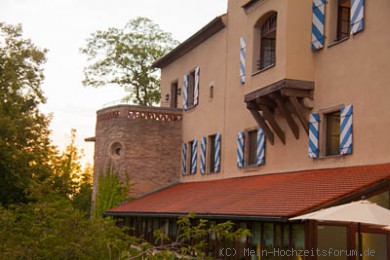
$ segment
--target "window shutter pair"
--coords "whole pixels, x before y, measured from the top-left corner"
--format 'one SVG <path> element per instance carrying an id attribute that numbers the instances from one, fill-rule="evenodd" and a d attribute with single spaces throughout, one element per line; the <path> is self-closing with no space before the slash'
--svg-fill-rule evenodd
<path id="1" fill-rule="evenodd" d="M 216 134 L 215 144 L 214 165 L 214 169 L 215 173 L 220 171 L 220 167 L 221 141 L 221 136 L 220 134 Z M 203 174 L 206 172 L 206 153 L 207 137 L 202 137 L 201 141 L 200 166 L 200 173 Z M 198 141 L 194 139 L 191 154 L 192 154 L 191 161 L 191 168 L 190 172 L 191 174 L 195 174 L 197 170 L 197 153 Z M 182 174 L 185 175 L 186 173 L 186 168 L 187 144 L 183 142 L 182 147 Z"/>
<path id="2" fill-rule="evenodd" d="M 210 156 L 214 156 L 214 172 L 220 172 L 221 166 L 221 141 L 221 137 L 220 133 L 215 135 L 215 140 L 214 155 L 210 155 Z M 200 173 L 203 174 L 206 172 L 206 153 L 207 141 L 207 137 L 203 137 L 201 141 L 201 151 L 200 160 L 201 164 Z"/>
<path id="3" fill-rule="evenodd" d="M 352 127 L 353 127 L 353 105 L 349 105 L 341 108 L 340 121 L 340 148 L 339 146 L 340 155 L 346 155 L 352 153 L 353 141 L 352 139 L 353 135 Z M 311 114 L 309 121 L 309 158 L 319 158 L 319 114 Z"/>
<path id="4" fill-rule="evenodd" d="M 259 167 L 259 165 L 264 165 L 265 163 L 265 138 L 263 130 L 260 128 L 258 128 L 257 133 L 257 140 L 256 159 L 256 163 Z M 244 132 L 240 132 L 238 133 L 237 144 L 237 167 L 239 168 L 243 168 L 244 166 L 244 158 L 245 138 L 245 134 Z"/>
<path id="5" fill-rule="evenodd" d="M 325 0 L 313 0 L 312 25 L 312 50 L 315 51 L 324 47 L 324 34 L 325 12 Z M 364 28 L 364 0 L 351 0 L 350 25 L 350 31 L 352 35 L 363 30 Z"/>
<path id="6" fill-rule="evenodd" d="M 246 39 L 245 37 L 241 37 L 240 42 L 240 83 L 243 84 L 245 83 L 245 71 L 246 53 Z"/>
<path id="7" fill-rule="evenodd" d="M 183 76 L 183 109 L 188 109 L 188 97 L 189 79 L 190 75 L 191 74 L 187 73 Z M 194 88 L 194 99 L 193 102 L 195 107 L 199 102 L 199 88 L 200 72 L 200 68 L 198 67 L 195 68 Z"/>

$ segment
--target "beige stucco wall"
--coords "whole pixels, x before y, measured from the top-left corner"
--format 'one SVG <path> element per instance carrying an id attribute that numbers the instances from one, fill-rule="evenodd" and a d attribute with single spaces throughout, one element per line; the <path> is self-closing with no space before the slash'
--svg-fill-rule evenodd
<path id="1" fill-rule="evenodd" d="M 200 65 L 200 101 L 197 107 L 183 113 L 183 134 L 182 139 L 186 142 L 216 133 L 222 133 L 222 171 L 216 174 L 200 175 L 198 170 L 196 175 L 182 177 L 182 181 L 194 181 L 311 169 L 383 163 L 390 162 L 390 138 L 386 131 L 390 124 L 390 112 L 387 108 L 390 101 L 390 52 L 389 48 L 390 38 L 388 31 L 390 24 L 390 2 L 385 0 L 365 1 L 365 29 L 347 40 L 332 46 L 334 40 L 330 40 L 334 24 L 331 20 L 332 16 L 332 0 L 326 7 L 326 35 L 325 48 L 315 53 L 311 51 L 311 35 L 312 1 L 302 0 L 262 0 L 245 12 L 241 7 L 247 0 L 230 0 L 228 8 L 227 27 L 187 54 L 162 69 L 162 96 L 169 92 L 171 82 L 178 78 L 180 87 L 183 86 L 183 74 Z M 286 145 L 276 138 L 274 145 L 266 144 L 266 165 L 259 167 L 241 170 L 236 167 L 237 133 L 245 129 L 258 126 L 247 109 L 244 100 L 244 95 L 285 78 L 314 81 L 314 108 L 306 111 L 307 115 L 332 107 L 345 104 L 354 106 L 353 155 L 312 160 L 308 158 L 308 138 L 297 120 L 300 130 L 300 137 L 297 141 L 276 109 L 276 119 L 286 134 Z M 254 26 L 259 18 L 273 10 L 278 13 L 277 24 L 276 65 L 260 73 L 253 74 Z M 246 83 L 242 85 L 239 81 L 239 43 L 241 35 L 247 37 Z M 213 101 L 208 101 L 208 85 L 214 81 L 215 93 Z"/>
<path id="2" fill-rule="evenodd" d="M 161 84 L 163 97 L 170 92 L 170 86 L 173 81 L 177 80 L 181 89 L 181 94 L 178 98 L 178 106 L 182 108 L 183 98 L 183 75 L 188 73 L 199 65 L 200 71 L 199 94 L 199 104 L 183 113 L 183 124 L 182 141 L 187 142 L 195 139 L 199 140 L 199 147 L 201 137 L 223 132 L 224 125 L 226 78 L 226 30 L 224 29 L 215 34 L 201 45 L 192 50 L 175 62 L 162 69 L 162 75 Z M 214 96 L 211 100 L 209 97 L 209 89 L 211 85 L 214 87 Z M 198 163 L 198 176 L 199 174 L 199 161 Z M 180 156 L 177 160 L 181 160 Z"/>

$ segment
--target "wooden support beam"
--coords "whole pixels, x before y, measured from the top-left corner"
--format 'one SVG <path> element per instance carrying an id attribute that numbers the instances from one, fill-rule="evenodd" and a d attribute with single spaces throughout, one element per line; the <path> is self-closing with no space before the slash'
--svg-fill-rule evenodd
<path id="1" fill-rule="evenodd" d="M 267 139 L 270 143 L 272 146 L 274 143 L 274 135 L 272 131 L 271 131 L 269 127 L 266 123 L 264 119 L 261 115 L 258 110 L 250 109 L 249 110 L 259 126 L 263 131 Z"/>
<path id="2" fill-rule="evenodd" d="M 260 97 L 262 98 L 258 98 L 257 97 L 256 102 L 258 105 L 262 105 L 266 106 L 270 108 L 274 108 L 276 107 L 276 103 L 272 100 L 270 98 L 264 97 Z"/>
<path id="3" fill-rule="evenodd" d="M 290 96 L 289 95 L 289 100 L 296 114 L 304 129 L 307 134 L 309 133 L 308 125 L 308 121 L 305 115 L 305 113 L 297 98 L 298 97 Z"/>
<path id="4" fill-rule="evenodd" d="M 282 115 L 285 119 L 294 135 L 296 139 L 299 139 L 299 128 L 295 121 L 294 120 L 290 112 L 284 103 L 281 96 L 277 94 L 270 94 L 270 97 L 274 99 L 275 100 Z"/>
<path id="5" fill-rule="evenodd" d="M 281 90 L 281 94 L 285 96 L 305 97 L 312 99 L 313 99 L 313 91 L 309 90 L 294 89 L 288 88 L 286 88 Z"/>
<path id="6" fill-rule="evenodd" d="M 247 105 L 247 109 L 251 110 L 251 109 L 255 110 L 259 110 L 259 107 L 256 102 L 248 102 Z"/>
<path id="7" fill-rule="evenodd" d="M 263 111 L 263 115 L 264 119 L 268 121 L 273 130 L 282 142 L 284 145 L 285 143 L 285 134 L 276 121 L 274 116 L 268 108 L 269 107 L 263 106 L 265 105 L 260 105 L 260 109 Z"/>

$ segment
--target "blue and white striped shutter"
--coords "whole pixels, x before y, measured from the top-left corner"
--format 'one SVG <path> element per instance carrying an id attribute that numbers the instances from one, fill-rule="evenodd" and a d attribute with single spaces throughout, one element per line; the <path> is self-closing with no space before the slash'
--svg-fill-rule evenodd
<path id="1" fill-rule="evenodd" d="M 187 149 L 187 145 L 186 143 L 182 143 L 182 154 L 181 158 L 182 170 L 182 175 L 185 175 L 186 173 L 186 159 Z"/>
<path id="2" fill-rule="evenodd" d="M 200 75 L 200 71 L 199 67 L 196 67 L 195 70 L 194 88 L 194 106 L 198 104 L 199 102 L 199 85 Z"/>
<path id="3" fill-rule="evenodd" d="M 215 172 L 219 172 L 221 167 L 221 136 L 220 134 L 216 134 L 215 142 L 215 146 L 214 163 L 214 170 Z"/>
<path id="4" fill-rule="evenodd" d="M 260 128 L 258 128 L 257 133 L 257 148 L 256 161 L 257 165 L 264 165 L 265 161 L 265 138 L 263 130 Z"/>
<path id="5" fill-rule="evenodd" d="M 197 170 L 197 153 L 198 141 L 196 140 L 194 140 L 192 144 L 191 161 L 191 174 L 195 174 Z"/>
<path id="6" fill-rule="evenodd" d="M 245 83 L 245 72 L 246 54 L 246 39 L 245 37 L 241 37 L 240 42 L 240 83 L 243 84 Z"/>
<path id="7" fill-rule="evenodd" d="M 351 0 L 351 4 L 350 21 L 351 34 L 354 34 L 364 29 L 364 0 Z"/>
<path id="8" fill-rule="evenodd" d="M 318 158 L 319 154 L 319 130 L 318 132 L 319 126 L 319 114 L 311 114 L 309 120 L 309 145 L 308 154 L 310 158 Z"/>
<path id="9" fill-rule="evenodd" d="M 200 173 L 203 174 L 206 172 L 206 151 L 207 139 L 206 137 L 202 137 L 201 142 L 201 146 L 200 163 Z"/>
<path id="10" fill-rule="evenodd" d="M 353 125 L 353 105 L 350 105 L 342 107 L 341 111 L 340 120 L 340 154 L 343 155 L 350 154 L 352 153 L 353 133 L 352 129 Z"/>
<path id="11" fill-rule="evenodd" d="M 244 148 L 245 136 L 244 132 L 240 132 L 238 133 L 237 142 L 237 167 L 239 168 L 243 168 L 244 166 Z"/>
<path id="12" fill-rule="evenodd" d="M 189 78 L 189 74 L 185 74 L 183 77 L 183 109 L 187 109 L 188 107 L 187 108 L 188 100 L 188 90 Z"/>
<path id="13" fill-rule="evenodd" d="M 312 11 L 312 42 L 311 46 L 313 51 L 319 50 L 320 49 L 324 47 L 324 34 L 325 12 L 325 0 L 313 0 Z"/>

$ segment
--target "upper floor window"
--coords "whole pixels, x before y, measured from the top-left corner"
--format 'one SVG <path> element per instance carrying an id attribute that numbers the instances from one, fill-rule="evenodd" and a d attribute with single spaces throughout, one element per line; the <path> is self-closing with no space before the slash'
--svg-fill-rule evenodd
<path id="1" fill-rule="evenodd" d="M 185 109 L 189 109 L 197 105 L 199 101 L 199 79 L 200 72 L 199 67 L 196 67 L 195 69 L 188 73 L 184 75 L 184 82 L 183 91 L 184 89 L 183 98 L 183 108 Z"/>
<path id="2" fill-rule="evenodd" d="M 257 23 L 255 27 L 254 38 L 254 57 L 255 65 L 254 69 L 258 71 L 269 67 L 275 65 L 276 55 L 276 42 L 277 20 L 277 13 L 273 12 L 272 13 L 261 18 Z"/>
<path id="3" fill-rule="evenodd" d="M 275 51 L 276 41 L 277 15 L 273 14 L 265 21 L 261 28 L 260 51 L 260 59 L 258 65 L 258 70 L 260 70 L 275 64 Z"/>
<path id="4" fill-rule="evenodd" d="M 176 81 L 171 84 L 171 90 L 170 97 L 171 95 L 170 103 L 170 107 L 173 108 L 177 108 L 178 92 L 178 81 Z"/>
<path id="5" fill-rule="evenodd" d="M 189 108 L 194 106 L 194 99 L 195 81 L 195 70 L 194 70 L 189 73 L 188 82 L 188 92 L 187 107 Z"/>
<path id="6" fill-rule="evenodd" d="M 349 0 L 340 0 L 338 1 L 337 12 L 337 36 L 336 40 L 338 41 L 343 39 L 349 37 L 350 31 L 350 19 L 351 5 L 351 1 Z"/>

